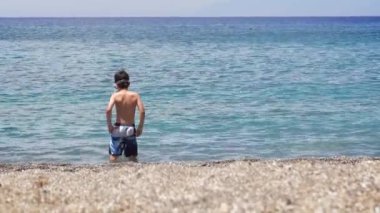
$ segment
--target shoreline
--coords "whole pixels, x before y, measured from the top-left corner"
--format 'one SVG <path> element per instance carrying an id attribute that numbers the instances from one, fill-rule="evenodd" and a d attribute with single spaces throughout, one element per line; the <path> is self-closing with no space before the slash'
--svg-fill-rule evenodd
<path id="1" fill-rule="evenodd" d="M 0 211 L 21 212 L 25 211 L 38 212 L 54 211 L 65 212 L 79 211 L 90 212 L 190 212 L 276 212 L 280 211 L 313 212 L 380 212 L 380 157 L 334 157 L 332 158 L 306 158 L 267 160 L 259 159 L 249 159 L 203 162 L 145 163 L 124 162 L 93 165 L 59 164 L 0 164 Z"/>
<path id="2" fill-rule="evenodd" d="M 27 163 L 23 162 L 7 163 L 0 163 L 0 173 L 10 171 L 20 171 L 34 169 L 38 169 L 45 170 L 62 168 L 69 167 L 77 169 L 92 168 L 99 168 L 131 166 L 162 165 L 174 165 L 196 167 L 201 167 L 208 166 L 208 167 L 225 164 L 228 164 L 236 162 L 251 162 L 249 163 L 258 162 L 272 162 L 291 163 L 302 162 L 302 161 L 314 163 L 323 162 L 334 163 L 351 164 L 355 164 L 365 160 L 372 161 L 380 161 L 380 157 L 371 157 L 363 156 L 355 157 L 339 156 L 334 157 L 310 157 L 288 158 L 276 158 L 272 159 L 252 158 L 234 159 L 222 160 L 200 161 L 179 161 L 157 162 L 133 162 L 125 160 L 120 161 L 116 162 L 110 162 L 94 164 L 74 163 L 56 163 L 34 162 Z"/>

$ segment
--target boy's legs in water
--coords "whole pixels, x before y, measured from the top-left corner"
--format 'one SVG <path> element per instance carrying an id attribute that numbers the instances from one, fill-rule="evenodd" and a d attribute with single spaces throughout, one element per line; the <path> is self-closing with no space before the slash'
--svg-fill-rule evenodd
<path id="1" fill-rule="evenodd" d="M 112 163 L 117 161 L 118 157 L 119 156 L 115 156 L 111 155 L 109 157 L 109 161 Z M 137 156 L 131 156 L 127 157 L 128 160 L 134 162 L 138 162 Z"/>
<path id="2" fill-rule="evenodd" d="M 137 156 L 130 156 L 129 155 L 128 160 L 134 162 L 138 162 Z"/>
<path id="3" fill-rule="evenodd" d="M 116 161 L 118 158 L 118 156 L 109 155 L 109 158 L 110 162 L 116 162 Z"/>

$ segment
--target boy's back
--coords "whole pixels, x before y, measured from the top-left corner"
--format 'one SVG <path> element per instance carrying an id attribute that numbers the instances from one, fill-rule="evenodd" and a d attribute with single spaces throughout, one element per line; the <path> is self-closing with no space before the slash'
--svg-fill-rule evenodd
<path id="1" fill-rule="evenodd" d="M 137 93 L 126 90 L 121 90 L 113 94 L 114 101 L 116 109 L 116 123 L 131 125 L 133 125 L 135 121 L 135 113 L 138 102 L 139 97 Z"/>

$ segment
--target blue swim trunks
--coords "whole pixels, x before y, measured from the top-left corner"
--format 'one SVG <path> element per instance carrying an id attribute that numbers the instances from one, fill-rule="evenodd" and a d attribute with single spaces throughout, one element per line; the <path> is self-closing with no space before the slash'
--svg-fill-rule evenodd
<path id="1" fill-rule="evenodd" d="M 115 124 L 116 128 L 114 130 L 111 135 L 111 138 L 109 146 L 109 154 L 114 156 L 118 156 L 122 155 L 123 151 L 126 157 L 135 156 L 139 155 L 138 154 L 136 135 L 136 130 L 134 125 L 119 125 Z"/>

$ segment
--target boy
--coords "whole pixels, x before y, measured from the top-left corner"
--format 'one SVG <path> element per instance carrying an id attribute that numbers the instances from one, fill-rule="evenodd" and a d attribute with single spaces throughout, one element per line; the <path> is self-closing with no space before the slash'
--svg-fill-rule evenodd
<path id="1" fill-rule="evenodd" d="M 143 131 L 145 115 L 145 111 L 143 103 L 139 94 L 128 90 L 130 84 L 129 80 L 129 76 L 125 70 L 121 69 L 114 75 L 115 87 L 117 90 L 111 97 L 108 105 L 106 109 L 106 115 L 108 130 L 111 135 L 109 150 L 109 158 L 111 162 L 115 161 L 119 155 L 121 157 L 123 150 L 125 156 L 134 161 L 137 161 L 137 144 L 136 137 L 139 137 Z M 136 107 L 137 107 L 140 115 L 139 125 L 136 130 L 134 123 Z M 114 125 L 112 125 L 112 111 L 114 104 L 116 107 L 116 121 Z"/>

